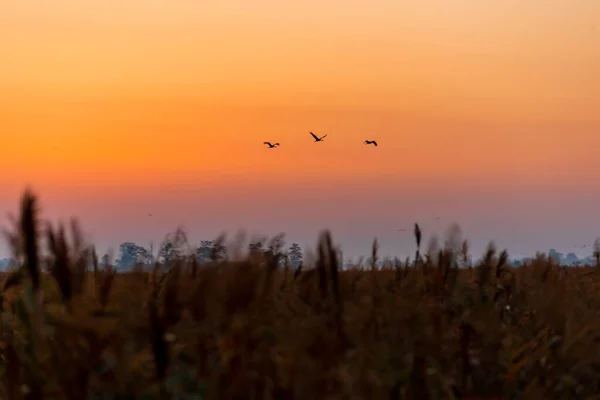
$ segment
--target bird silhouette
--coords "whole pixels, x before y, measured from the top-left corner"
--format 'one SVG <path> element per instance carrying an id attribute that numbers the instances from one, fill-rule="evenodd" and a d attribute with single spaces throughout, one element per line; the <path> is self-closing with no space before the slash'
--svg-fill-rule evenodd
<path id="1" fill-rule="evenodd" d="M 269 148 L 273 148 L 279 146 L 280 144 L 278 143 L 272 144 L 269 142 L 264 142 L 264 144 L 268 145 Z"/>
<path id="2" fill-rule="evenodd" d="M 375 140 L 369 141 L 371 140 L 365 140 L 364 144 L 373 144 L 374 146 L 378 146 L 377 142 Z"/>
<path id="3" fill-rule="evenodd" d="M 402 232 L 407 231 L 407 229 L 398 229 L 398 231 Z"/>
<path id="4" fill-rule="evenodd" d="M 314 133 L 310 132 L 309 132 L 315 140 L 315 142 L 318 142 L 323 140 L 327 135 L 327 134 L 321 137 L 320 138 L 315 135 Z"/>

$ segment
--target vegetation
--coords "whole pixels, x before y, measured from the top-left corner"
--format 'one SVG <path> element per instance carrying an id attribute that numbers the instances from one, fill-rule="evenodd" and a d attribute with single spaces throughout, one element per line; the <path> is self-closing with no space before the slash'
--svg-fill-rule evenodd
<path id="1" fill-rule="evenodd" d="M 340 254 L 327 231 L 320 235 L 315 260 L 293 268 L 286 254 L 282 254 L 283 236 L 275 237 L 265 251 L 255 248 L 247 256 L 228 250 L 226 258 L 215 256 L 200 264 L 193 253 L 183 251 L 186 237 L 179 231 L 168 258 L 148 271 L 139 267 L 130 272 L 117 274 L 107 258 L 99 262 L 93 247 L 84 244 L 77 224 L 40 226 L 36 213 L 36 198 L 29 192 L 22 197 L 21 214 L 7 234 L 18 266 L 4 275 L 0 303 L 1 398 L 6 399 L 314 399 L 327 398 L 354 399 L 595 398 L 600 391 L 600 332 L 596 266 L 577 268 L 561 266 L 542 254 L 519 268 L 508 268 L 506 252 L 497 252 L 491 243 L 479 265 L 468 265 L 468 246 L 456 228 L 441 247 L 433 243 L 422 255 L 420 228 L 415 225 L 416 253 L 413 260 L 386 262 L 384 268 L 377 268 L 377 241 L 373 245 L 370 266 L 340 270 Z"/>

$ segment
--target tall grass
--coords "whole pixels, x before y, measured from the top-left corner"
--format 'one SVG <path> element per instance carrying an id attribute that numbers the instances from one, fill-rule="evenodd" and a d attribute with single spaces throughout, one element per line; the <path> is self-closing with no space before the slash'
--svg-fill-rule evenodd
<path id="1" fill-rule="evenodd" d="M 442 246 L 434 238 L 424 255 L 421 249 L 423 233 L 417 223 L 414 230 L 416 249 L 414 260 L 387 262 L 377 269 L 378 245 L 374 240 L 369 268 L 340 269 L 341 254 L 328 230 L 319 235 L 315 260 L 291 272 L 287 261 L 281 269 L 283 236 L 273 238 L 265 252 L 227 259 L 215 252 L 210 262 L 201 264 L 190 254 L 180 253 L 166 265 L 156 264 L 151 272 L 138 267 L 131 273 L 118 273 L 110 263 L 100 265 L 93 247 L 86 244 L 76 221 L 70 223 L 69 236 L 64 225 L 46 225 L 42 231 L 37 215 L 37 198 L 29 191 L 23 196 L 20 213 L 6 235 L 19 265 L 3 277 L 0 307 L 1 374 L 0 395 L 3 399 L 106 399 L 110 398 L 211 399 L 355 399 L 594 398 L 600 390 L 600 311 L 596 267 L 566 268 L 541 255 L 518 269 L 507 267 L 508 254 L 490 244 L 478 266 L 469 263 L 468 245 L 456 227 Z M 178 233 L 179 248 L 187 248 L 185 234 Z"/>

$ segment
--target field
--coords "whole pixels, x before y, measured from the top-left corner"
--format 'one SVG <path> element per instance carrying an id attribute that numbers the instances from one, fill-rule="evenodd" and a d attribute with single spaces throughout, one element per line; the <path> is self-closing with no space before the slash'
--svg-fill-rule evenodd
<path id="1" fill-rule="evenodd" d="M 26 192 L 12 230 L 7 235 L 20 265 L 2 276 L 0 395 L 2 399 L 361 399 L 574 399 L 597 398 L 600 391 L 600 327 L 597 265 L 579 268 L 558 266 L 542 254 L 518 269 L 506 266 L 508 255 L 490 246 L 479 265 L 467 266 L 468 242 L 453 236 L 437 251 L 422 252 L 421 233 L 415 228 L 415 256 L 406 262 L 387 263 L 385 268 L 375 268 L 373 264 L 340 271 L 339 254 L 328 231 L 320 234 L 315 262 L 298 269 L 280 265 L 281 252 L 275 241 L 270 251 L 201 264 L 191 257 L 178 257 L 149 271 L 138 268 L 129 273 L 116 273 L 110 264 L 100 264 L 92 247 L 83 242 L 75 223 L 69 228 L 40 226 L 36 212 L 36 197 Z M 371 262 L 377 261 L 377 246 L 374 242 Z"/>

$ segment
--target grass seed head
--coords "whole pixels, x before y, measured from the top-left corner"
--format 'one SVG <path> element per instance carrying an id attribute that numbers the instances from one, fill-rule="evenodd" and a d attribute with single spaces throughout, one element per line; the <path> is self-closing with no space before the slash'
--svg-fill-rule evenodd
<path id="1" fill-rule="evenodd" d="M 28 189 L 23 196 L 21 204 L 21 217 L 20 224 L 23 241 L 25 258 L 25 263 L 31 279 L 34 292 L 38 292 L 40 285 L 40 271 L 39 262 L 38 239 L 38 224 L 37 215 L 38 209 L 36 196 Z"/>

